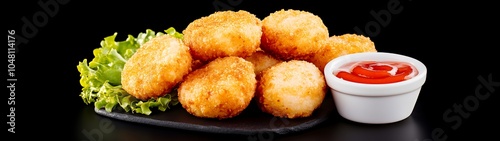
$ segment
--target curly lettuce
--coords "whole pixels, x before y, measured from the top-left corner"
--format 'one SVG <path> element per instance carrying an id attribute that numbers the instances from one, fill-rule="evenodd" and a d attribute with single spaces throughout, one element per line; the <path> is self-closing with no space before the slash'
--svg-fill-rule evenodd
<path id="1" fill-rule="evenodd" d="M 139 33 L 136 37 L 129 35 L 125 41 L 114 41 L 117 35 L 116 31 L 113 35 L 104 38 L 100 43 L 101 47 L 94 49 L 93 52 L 94 57 L 90 62 L 86 59 L 78 63 L 77 68 L 80 73 L 80 83 L 83 88 L 79 96 L 80 96 L 85 104 L 89 104 L 94 103 L 95 109 L 99 109 L 104 108 L 107 112 L 111 112 L 115 109 L 120 108 L 127 112 L 138 113 L 148 115 L 152 113 L 151 108 L 156 108 L 161 111 L 165 111 L 171 107 L 178 104 L 177 95 L 176 91 L 166 94 L 162 97 L 150 99 L 146 101 L 142 101 L 132 96 L 122 89 L 121 80 L 121 73 L 126 62 L 144 43 L 157 36 L 167 34 L 182 39 L 183 35 L 175 30 L 172 26 L 163 32 L 156 32 L 148 28 L 145 33 Z"/>

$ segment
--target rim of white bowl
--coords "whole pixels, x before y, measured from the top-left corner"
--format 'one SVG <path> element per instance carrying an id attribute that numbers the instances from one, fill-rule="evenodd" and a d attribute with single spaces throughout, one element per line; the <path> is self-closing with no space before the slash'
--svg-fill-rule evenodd
<path id="1" fill-rule="evenodd" d="M 329 87 L 337 91 L 349 94 L 363 96 L 385 96 L 403 94 L 415 90 L 419 88 L 424 84 L 426 77 L 427 73 L 427 69 L 425 65 L 420 61 L 414 58 L 405 55 L 387 52 L 363 52 L 361 53 L 356 53 L 344 55 L 336 58 L 328 62 L 323 71 L 324 71 L 325 78 Z M 333 72 L 339 67 L 347 63 L 357 62 L 358 61 L 401 61 L 409 63 L 414 66 L 418 70 L 418 74 L 412 78 L 404 81 L 394 83 L 380 84 L 366 84 L 353 82 L 341 79 L 335 76 L 334 76 Z"/>

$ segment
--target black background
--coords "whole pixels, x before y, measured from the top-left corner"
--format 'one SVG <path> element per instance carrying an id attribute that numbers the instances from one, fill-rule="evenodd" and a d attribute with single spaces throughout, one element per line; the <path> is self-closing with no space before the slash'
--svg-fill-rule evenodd
<path id="1" fill-rule="evenodd" d="M 46 21 L 31 38 L 27 38 L 27 43 L 18 43 L 16 57 L 16 121 L 16 138 L 37 137 L 44 140 L 60 139 L 85 140 L 82 136 L 82 130 L 89 130 L 99 125 L 98 121 L 105 119 L 94 114 L 90 105 L 85 105 L 78 95 L 81 89 L 76 65 L 85 58 L 93 58 L 92 50 L 98 47 L 103 38 L 117 32 L 119 41 L 125 39 L 128 34 L 135 35 L 148 29 L 160 31 L 173 27 L 181 32 L 191 21 L 219 10 L 231 9 L 236 10 L 246 10 L 261 18 L 279 9 L 295 9 L 309 11 L 321 17 L 328 28 L 331 35 L 339 35 L 347 33 L 356 33 L 355 26 L 364 29 L 365 25 L 378 21 L 369 11 L 380 12 L 388 9 L 387 5 L 393 1 L 398 1 L 403 11 L 391 15 L 387 25 L 382 27 L 370 38 L 374 41 L 378 51 L 398 53 L 413 57 L 422 61 L 428 67 L 428 76 L 414 111 L 409 121 L 391 125 L 373 126 L 353 123 L 340 118 L 335 112 L 330 120 L 321 125 L 310 130 L 283 136 L 274 135 L 263 137 L 270 140 L 318 139 L 329 140 L 376 140 L 384 137 L 399 136 L 397 130 L 404 130 L 408 124 L 417 126 L 418 135 L 406 139 L 414 141 L 432 139 L 434 129 L 443 129 L 449 140 L 482 140 L 499 138 L 493 131 L 498 127 L 498 93 L 500 87 L 495 87 L 488 98 L 467 104 L 479 104 L 478 108 L 468 112 L 470 116 L 462 118 L 462 123 L 455 129 L 451 128 L 454 122 L 443 121 L 443 114 L 455 104 L 462 104 L 475 94 L 476 87 L 481 84 L 477 78 L 491 76 L 492 81 L 500 82 L 499 60 L 498 45 L 499 24 L 496 20 L 499 16 L 494 4 L 486 2 L 432 2 L 420 0 L 389 0 L 368 2 L 364 1 L 315 1 L 295 0 L 291 1 L 275 0 L 270 1 L 224 0 L 161 2 L 141 1 L 131 2 L 117 1 L 109 2 L 69 1 L 65 4 L 58 4 L 58 11 L 51 17 L 35 20 Z M 116 136 L 136 136 L 128 139 L 133 140 L 138 138 L 146 140 L 191 139 L 202 139 L 233 138 L 237 140 L 247 140 L 249 136 L 222 135 L 193 132 L 147 126 L 112 120 L 118 129 L 113 133 L 104 135 L 103 140 L 114 140 Z M 44 10 L 37 2 L 47 2 L 47 0 L 38 1 L 19 1 L 6 3 L 3 22 L 7 24 L 7 30 L 16 30 L 16 34 L 22 35 L 23 17 L 34 22 L 33 16 Z M 4 108 L 4 114 L 9 114 L 8 108 Z M 228 6 L 213 6 L 223 3 Z M 381 132 L 385 129 L 391 131 Z"/>

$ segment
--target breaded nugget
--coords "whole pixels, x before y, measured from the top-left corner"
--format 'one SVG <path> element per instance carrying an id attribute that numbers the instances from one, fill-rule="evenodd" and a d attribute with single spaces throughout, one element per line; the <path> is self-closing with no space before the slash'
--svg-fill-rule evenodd
<path id="1" fill-rule="evenodd" d="M 237 116 L 247 107 L 254 96 L 256 88 L 256 80 L 253 65 L 249 62 L 240 57 L 228 57 L 218 58 L 210 62 L 201 68 L 195 70 L 186 76 L 184 81 L 180 85 L 178 89 L 178 99 L 184 109 L 191 114 L 198 117 L 223 119 L 230 118 Z"/>
<path id="2" fill-rule="evenodd" d="M 136 52 L 126 63 L 122 71 L 121 78 L 122 87 L 126 92 L 135 97 L 142 100 L 146 100 L 152 98 L 164 96 L 167 93 L 171 92 L 174 87 L 183 79 L 183 77 L 189 73 L 191 68 L 192 58 L 189 52 L 189 48 L 179 39 L 168 35 L 162 35 L 154 38 L 143 44 Z"/>
<path id="3" fill-rule="evenodd" d="M 195 59 L 207 62 L 219 57 L 235 56 L 244 57 L 249 56 L 259 48 L 262 33 L 261 24 L 261 20 L 255 16 L 255 15 L 243 10 L 236 11 L 220 11 L 195 20 L 189 24 L 183 32 L 184 35 L 183 40 L 191 49 L 191 53 L 194 59 Z"/>
<path id="4" fill-rule="evenodd" d="M 263 112 L 269 113 L 275 116 L 285 118 L 297 118 L 310 116 L 322 103 L 326 93 L 326 83 L 322 72 L 313 64 L 309 62 L 300 60 L 291 60 L 291 61 L 279 63 L 262 72 L 260 80 L 258 83 L 256 97 L 258 105 Z"/>
<path id="5" fill-rule="evenodd" d="M 313 54 L 318 52 L 323 46 L 325 40 L 330 36 L 327 28 L 320 17 L 309 12 L 290 9 L 286 10 L 282 10 L 272 13 L 262 20 L 262 29 L 261 48 L 268 53 L 282 60 L 288 61 L 293 59 L 297 60 L 301 60 L 309 58 Z"/>
<path id="6" fill-rule="evenodd" d="M 329 38 L 327 43 L 323 49 L 312 57 L 306 60 L 315 64 L 323 72 L 324 68 L 329 61 L 343 55 L 354 53 L 367 52 L 377 52 L 374 42 L 368 37 L 362 35 L 352 34 L 345 34 L 338 36 L 332 36 Z"/>
<path id="7" fill-rule="evenodd" d="M 254 66 L 254 71 L 256 75 L 259 75 L 261 71 L 262 71 L 278 63 L 282 62 L 282 60 L 280 60 L 268 54 L 262 50 L 258 50 L 258 51 L 254 53 L 250 56 L 243 58 L 246 60 L 251 62 Z"/>

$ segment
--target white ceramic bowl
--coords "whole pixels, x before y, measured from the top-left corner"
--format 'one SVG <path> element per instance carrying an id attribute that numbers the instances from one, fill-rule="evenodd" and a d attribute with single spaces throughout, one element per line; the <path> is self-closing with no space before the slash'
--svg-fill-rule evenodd
<path id="1" fill-rule="evenodd" d="M 339 114 L 343 117 L 349 120 L 362 123 L 375 124 L 383 124 L 397 122 L 405 119 L 410 116 L 416 103 L 421 88 L 425 82 L 427 73 L 426 66 L 420 61 L 410 57 L 398 54 L 383 52 L 367 52 L 361 53 L 350 54 L 338 57 L 330 61 L 325 67 L 324 72 L 327 84 L 331 89 L 336 107 Z M 418 73 L 417 75 L 410 79 L 395 83 L 379 84 L 365 84 L 352 82 L 338 78 L 333 73 L 346 63 L 358 62 L 359 61 L 398 61 L 410 63 L 412 65 L 417 69 Z"/>

